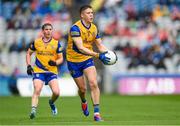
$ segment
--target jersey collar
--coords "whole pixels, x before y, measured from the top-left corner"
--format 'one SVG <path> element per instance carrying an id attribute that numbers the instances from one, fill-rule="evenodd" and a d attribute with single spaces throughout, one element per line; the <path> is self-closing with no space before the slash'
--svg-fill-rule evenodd
<path id="1" fill-rule="evenodd" d="M 84 24 L 82 20 L 81 19 L 81 23 L 86 29 L 90 29 L 91 25 L 91 23 L 88 28 L 85 24 Z"/>
<path id="2" fill-rule="evenodd" d="M 45 42 L 42 36 L 42 40 L 44 43 L 48 43 L 52 40 L 52 36 L 50 40 L 49 38 L 49 41 Z"/>

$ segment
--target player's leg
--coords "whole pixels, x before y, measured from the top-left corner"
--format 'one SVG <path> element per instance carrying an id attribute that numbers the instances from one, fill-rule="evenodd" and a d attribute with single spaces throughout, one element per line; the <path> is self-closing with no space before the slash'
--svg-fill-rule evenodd
<path id="1" fill-rule="evenodd" d="M 79 76 L 81 77 L 74 78 L 74 80 L 76 84 L 77 85 L 79 90 L 78 89 L 78 93 L 80 97 L 81 101 L 81 105 L 84 115 L 87 116 L 89 115 L 88 104 L 86 100 L 85 94 L 86 96 L 86 89 L 87 91 L 86 86 L 84 79 L 84 77 L 83 76 Z"/>
<path id="2" fill-rule="evenodd" d="M 54 102 L 58 99 L 59 95 L 60 90 L 59 92 L 58 80 L 56 79 L 51 79 L 53 80 L 49 81 L 49 85 L 52 91 L 52 96 L 50 100 L 49 99 L 49 104 L 51 108 L 52 112 L 53 115 L 57 115 L 58 113 L 57 109 L 54 103 Z"/>
<path id="3" fill-rule="evenodd" d="M 30 116 L 31 119 L 35 118 L 36 111 L 37 105 L 38 107 L 38 102 L 41 90 L 42 90 L 43 85 L 43 81 L 38 79 L 34 79 L 33 82 L 34 87 L 34 91 L 32 97 L 32 106 Z"/>
<path id="4" fill-rule="evenodd" d="M 88 106 L 85 95 L 86 95 L 86 86 L 83 75 L 83 69 L 81 67 L 83 66 L 83 62 L 79 63 L 71 62 L 68 61 L 67 63 L 69 71 L 70 71 L 71 75 L 73 78 L 78 88 L 79 88 L 78 93 L 80 97 L 81 101 L 81 104 L 82 110 L 85 116 L 88 116 L 89 114 Z"/>
<path id="5" fill-rule="evenodd" d="M 56 79 L 54 79 L 50 81 L 49 84 L 50 87 L 52 91 L 52 94 L 51 101 L 54 102 L 58 99 L 60 93 L 59 89 L 58 80 Z"/>
<path id="6" fill-rule="evenodd" d="M 86 101 L 85 94 L 86 96 L 86 86 L 84 81 L 84 77 L 83 76 L 79 76 L 81 77 L 73 78 L 75 82 L 78 87 L 79 91 L 78 89 L 78 93 L 82 102 L 85 103 Z"/>
<path id="7" fill-rule="evenodd" d="M 92 67 L 89 67 L 85 69 L 84 68 L 84 73 L 89 83 L 89 84 L 91 91 L 91 96 L 94 108 L 94 120 L 96 121 L 100 121 L 102 120 L 100 116 L 99 104 L 100 98 L 100 92 L 97 82 L 97 74 L 95 66 L 90 66 Z"/>

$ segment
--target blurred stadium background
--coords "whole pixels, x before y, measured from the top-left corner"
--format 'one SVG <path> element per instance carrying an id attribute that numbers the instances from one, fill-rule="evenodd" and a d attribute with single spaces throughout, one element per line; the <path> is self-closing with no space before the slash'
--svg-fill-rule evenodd
<path id="1" fill-rule="evenodd" d="M 163 94 L 180 93 L 180 90 L 178 86 L 180 83 L 180 16 L 180 0 L 113 0 L 44 0 L 1 0 L 0 7 L 0 82 L 1 86 L 0 91 L 0 95 L 10 95 L 17 94 L 25 87 L 20 87 L 20 89 L 16 89 L 16 85 L 28 83 L 27 78 L 26 71 L 25 56 L 28 45 L 34 39 L 41 36 L 41 25 L 46 22 L 50 22 L 53 24 L 55 31 L 53 35 L 55 38 L 61 40 L 64 48 L 66 48 L 68 31 L 72 24 L 74 22 L 79 18 L 78 9 L 82 4 L 91 4 L 95 11 L 95 22 L 97 25 L 103 39 L 103 43 L 111 50 L 115 51 L 118 56 L 118 62 L 112 66 L 104 66 L 97 60 L 96 65 L 98 69 L 98 79 L 102 92 L 109 93 L 132 94 L 145 94 L 158 93 Z M 59 68 L 60 72 L 59 75 L 61 79 L 71 81 L 73 80 L 67 80 L 70 78 L 65 61 Z"/>
<path id="2" fill-rule="evenodd" d="M 86 4 L 92 5 L 95 11 L 95 23 L 98 27 L 105 45 L 111 50 L 115 51 L 118 57 L 118 61 L 115 65 L 109 66 L 105 66 L 97 60 L 95 59 L 98 72 L 98 80 L 101 91 L 105 94 L 112 94 L 125 95 L 169 94 L 180 94 L 180 0 L 0 0 L 0 96 L 12 96 L 16 95 L 25 96 L 31 96 L 32 92 L 32 83 L 31 78 L 27 76 L 26 71 L 25 57 L 27 48 L 30 42 L 37 37 L 41 37 L 41 25 L 46 22 L 50 22 L 53 24 L 55 32 L 53 33 L 54 38 L 61 40 L 64 48 L 66 48 L 68 31 L 71 26 L 79 17 L 78 10 L 81 5 Z M 77 89 L 70 76 L 66 64 L 66 60 L 59 68 L 60 70 L 59 76 L 61 81 L 59 81 L 62 95 L 67 96 L 77 96 Z M 43 90 L 42 95 L 49 96 L 50 92 L 48 88 Z M 0 101 L 4 98 L 0 97 Z"/>

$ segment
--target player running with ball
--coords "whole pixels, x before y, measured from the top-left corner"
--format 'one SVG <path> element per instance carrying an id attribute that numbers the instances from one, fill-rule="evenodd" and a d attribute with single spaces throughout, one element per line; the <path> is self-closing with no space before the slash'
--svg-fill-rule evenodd
<path id="1" fill-rule="evenodd" d="M 97 27 L 93 24 L 94 14 L 92 7 L 88 5 L 85 5 L 80 8 L 80 17 L 81 19 L 74 24 L 73 25 L 70 30 L 68 38 L 68 43 L 66 51 L 66 56 L 67 60 L 68 68 L 73 78 L 79 89 L 79 95 L 81 100 L 82 110 L 85 116 L 89 116 L 88 103 L 85 96 L 86 92 L 86 87 L 84 77 L 86 77 L 89 85 L 90 86 L 92 102 L 94 107 L 94 120 L 97 121 L 102 121 L 102 119 L 100 115 L 100 106 L 99 108 L 100 100 L 100 91 L 98 87 L 97 80 L 97 74 L 93 59 L 91 58 L 94 57 L 99 58 L 104 64 L 108 64 L 108 63 L 110 59 L 104 55 L 107 53 L 107 49 L 102 43 L 102 41 L 98 33 L 98 31 Z M 93 47 L 92 45 L 94 42 L 95 44 L 100 52 L 100 53 L 95 52 L 93 51 Z"/>

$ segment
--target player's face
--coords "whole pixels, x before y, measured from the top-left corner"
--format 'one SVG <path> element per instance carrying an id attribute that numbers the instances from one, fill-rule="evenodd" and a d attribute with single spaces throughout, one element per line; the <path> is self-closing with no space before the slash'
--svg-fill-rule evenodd
<path id="1" fill-rule="evenodd" d="M 88 8 L 82 12 L 81 17 L 81 18 L 87 22 L 88 23 L 92 23 L 94 18 L 94 14 L 92 9 L 90 8 Z"/>
<path id="2" fill-rule="evenodd" d="M 52 31 L 53 31 L 51 26 L 46 26 L 43 31 L 44 37 L 49 38 L 53 37 L 52 36 Z"/>

